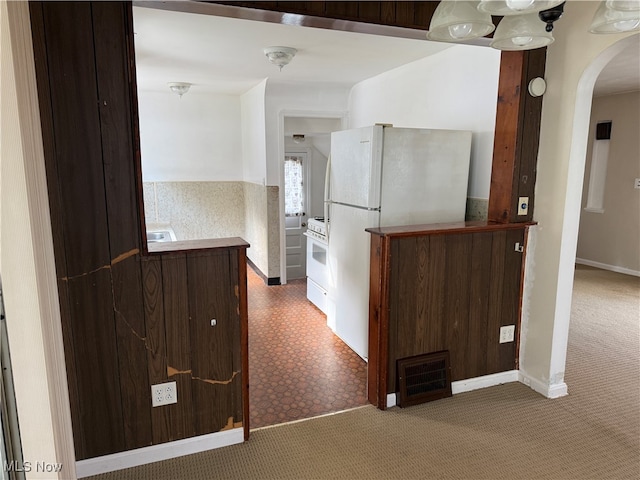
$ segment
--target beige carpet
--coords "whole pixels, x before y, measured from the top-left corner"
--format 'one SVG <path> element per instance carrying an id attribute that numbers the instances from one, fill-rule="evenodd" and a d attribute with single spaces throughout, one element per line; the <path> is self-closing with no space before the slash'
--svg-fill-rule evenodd
<path id="1" fill-rule="evenodd" d="M 640 279 L 585 267 L 577 267 L 566 377 L 570 395 L 553 401 L 545 399 L 522 384 L 515 383 L 457 395 L 451 398 L 405 409 L 395 408 L 382 412 L 370 406 L 325 417 L 253 431 L 249 442 L 204 453 L 93 477 L 97 480 L 118 479 L 409 479 L 542 479 L 638 479 L 640 473 Z"/>

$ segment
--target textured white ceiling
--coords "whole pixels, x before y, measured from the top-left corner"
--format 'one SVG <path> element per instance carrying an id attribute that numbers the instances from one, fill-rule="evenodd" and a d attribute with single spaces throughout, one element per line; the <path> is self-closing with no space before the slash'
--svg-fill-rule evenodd
<path id="1" fill-rule="evenodd" d="M 640 35 L 637 35 L 637 42 L 633 43 L 611 60 L 605 67 L 597 79 L 594 89 L 594 96 L 600 96 L 640 90 Z"/>
<path id="2" fill-rule="evenodd" d="M 193 90 L 236 95 L 243 93 L 267 77 L 276 82 L 343 85 L 348 86 L 397 67 L 439 52 L 453 45 L 442 43 L 331 30 L 170 11 L 135 6 L 133 9 L 138 86 L 141 90 L 167 91 L 167 82 L 188 82 L 194 84 Z M 297 48 L 298 52 L 292 62 L 281 70 L 269 63 L 263 52 L 264 47 L 282 45 Z"/>

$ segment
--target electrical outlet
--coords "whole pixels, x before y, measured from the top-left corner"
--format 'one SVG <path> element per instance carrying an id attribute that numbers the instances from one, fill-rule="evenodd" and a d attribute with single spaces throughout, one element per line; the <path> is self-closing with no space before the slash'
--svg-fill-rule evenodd
<path id="1" fill-rule="evenodd" d="M 636 178 L 634 184 L 634 188 L 636 189 L 640 189 L 640 178 Z"/>
<path id="2" fill-rule="evenodd" d="M 499 343 L 504 343 L 513 342 L 514 340 L 515 329 L 515 325 L 507 325 L 509 326 L 504 326 L 500 327 L 500 338 Z"/>
<path id="3" fill-rule="evenodd" d="M 519 197 L 518 204 L 518 211 L 517 215 L 522 216 L 529 214 L 528 213 L 528 209 L 529 197 Z"/>
<path id="4" fill-rule="evenodd" d="M 154 407 L 171 404 L 177 403 L 177 394 L 176 381 L 153 385 L 151 386 L 152 406 Z"/>

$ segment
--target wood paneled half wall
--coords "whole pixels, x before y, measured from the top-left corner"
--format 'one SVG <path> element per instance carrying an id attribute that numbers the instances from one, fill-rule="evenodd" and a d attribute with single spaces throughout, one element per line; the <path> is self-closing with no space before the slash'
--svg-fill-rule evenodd
<path id="1" fill-rule="evenodd" d="M 56 265 L 76 456 L 80 460 L 234 428 L 242 428 L 248 437 L 248 393 L 247 357 L 246 241 L 238 238 L 159 244 L 147 252 L 140 206 L 141 188 L 133 54 L 131 5 L 123 2 L 43 2 L 30 5 Z M 151 385 L 176 381 L 178 403 L 152 408 Z"/>

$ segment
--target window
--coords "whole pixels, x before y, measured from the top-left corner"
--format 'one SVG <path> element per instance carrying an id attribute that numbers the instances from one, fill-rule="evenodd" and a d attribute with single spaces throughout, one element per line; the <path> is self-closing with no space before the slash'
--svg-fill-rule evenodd
<path id="1" fill-rule="evenodd" d="M 304 200 L 303 177 L 304 173 L 303 166 L 303 157 L 300 155 L 285 155 L 284 170 L 285 213 L 286 217 L 304 216 Z"/>
<path id="2" fill-rule="evenodd" d="M 596 129 L 596 135 L 593 146 L 592 153 L 590 174 L 587 195 L 587 203 L 585 211 L 596 213 L 604 213 L 604 200 L 607 165 L 609 153 L 611 130 L 612 122 L 598 122 Z"/>

